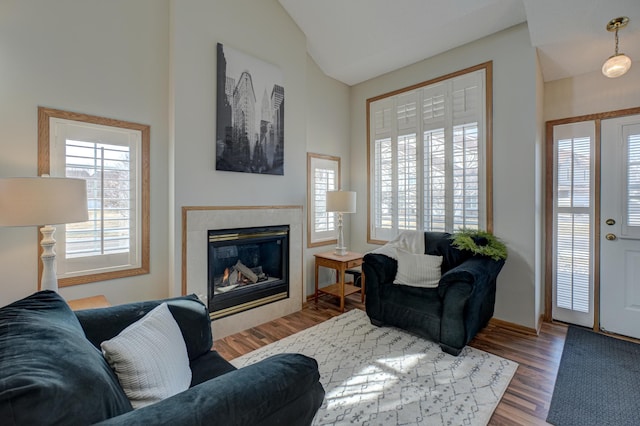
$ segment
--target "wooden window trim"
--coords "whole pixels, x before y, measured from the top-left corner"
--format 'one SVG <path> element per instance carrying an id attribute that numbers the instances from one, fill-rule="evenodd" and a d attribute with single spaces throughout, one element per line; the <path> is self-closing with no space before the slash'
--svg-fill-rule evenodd
<path id="1" fill-rule="evenodd" d="M 38 107 L 38 176 L 50 173 L 50 118 L 57 118 L 99 125 L 117 127 L 141 131 L 141 192 L 140 196 L 142 224 L 141 237 L 141 266 L 136 268 L 77 276 L 58 280 L 59 287 L 64 287 L 133 276 L 150 273 L 150 255 L 150 126 L 126 121 L 43 107 Z M 38 283 L 40 283 L 43 269 L 42 263 L 38 261 Z M 42 249 L 38 243 L 38 256 L 41 256 Z"/>
<path id="2" fill-rule="evenodd" d="M 473 72 L 484 69 L 485 73 L 485 162 L 486 207 L 486 228 L 487 232 L 493 232 L 493 145 L 492 141 L 493 133 L 493 61 L 489 61 L 464 69 L 460 70 L 400 89 L 383 94 L 367 99 L 366 104 L 366 144 L 367 166 L 367 243 L 385 245 L 387 241 L 371 239 L 371 204 L 372 200 L 371 189 L 371 146 L 370 142 L 371 134 L 370 109 L 373 102 L 417 89 Z"/>

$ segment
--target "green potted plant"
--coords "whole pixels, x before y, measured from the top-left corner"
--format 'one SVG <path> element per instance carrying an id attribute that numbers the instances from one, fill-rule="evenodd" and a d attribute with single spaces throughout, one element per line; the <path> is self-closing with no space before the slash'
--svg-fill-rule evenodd
<path id="1" fill-rule="evenodd" d="M 480 230 L 465 228 L 461 228 L 452 235 L 452 245 L 461 250 L 467 250 L 472 252 L 476 255 L 480 255 L 490 257 L 495 260 L 505 260 L 508 256 L 508 252 L 505 244 L 489 232 Z"/>

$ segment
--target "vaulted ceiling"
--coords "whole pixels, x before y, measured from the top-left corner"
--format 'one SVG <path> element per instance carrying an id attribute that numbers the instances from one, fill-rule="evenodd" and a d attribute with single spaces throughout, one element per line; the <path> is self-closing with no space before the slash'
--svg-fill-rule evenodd
<path id="1" fill-rule="evenodd" d="M 526 21 L 532 45 L 537 48 L 544 80 L 551 81 L 599 70 L 604 62 L 614 52 L 614 35 L 605 29 L 608 21 L 619 16 L 629 16 L 629 25 L 619 32 L 620 50 L 632 58 L 634 67 L 640 58 L 640 0 L 367 0 L 278 0 L 306 35 L 308 52 L 326 74 L 350 86 L 430 57 Z"/>

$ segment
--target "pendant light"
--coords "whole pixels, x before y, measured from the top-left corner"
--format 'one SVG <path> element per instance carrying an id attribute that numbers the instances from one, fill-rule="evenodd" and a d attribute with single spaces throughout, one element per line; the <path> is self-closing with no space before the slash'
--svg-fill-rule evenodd
<path id="1" fill-rule="evenodd" d="M 626 26 L 629 21 L 629 17 L 618 17 L 608 22 L 606 29 L 610 32 L 615 32 L 615 53 L 605 61 L 602 67 L 602 72 L 606 77 L 615 78 L 623 75 L 631 68 L 631 59 L 623 53 L 618 53 L 618 30 Z"/>

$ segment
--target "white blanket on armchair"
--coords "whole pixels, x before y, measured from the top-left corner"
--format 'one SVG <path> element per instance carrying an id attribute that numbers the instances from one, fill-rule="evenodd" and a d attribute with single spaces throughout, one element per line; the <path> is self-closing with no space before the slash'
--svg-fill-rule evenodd
<path id="1" fill-rule="evenodd" d="M 370 252 L 371 253 L 382 254 L 392 258 L 398 261 L 397 249 L 401 249 L 413 254 L 424 254 L 425 250 L 424 237 L 424 230 L 418 231 L 404 231 L 395 238 L 384 245 Z"/>

